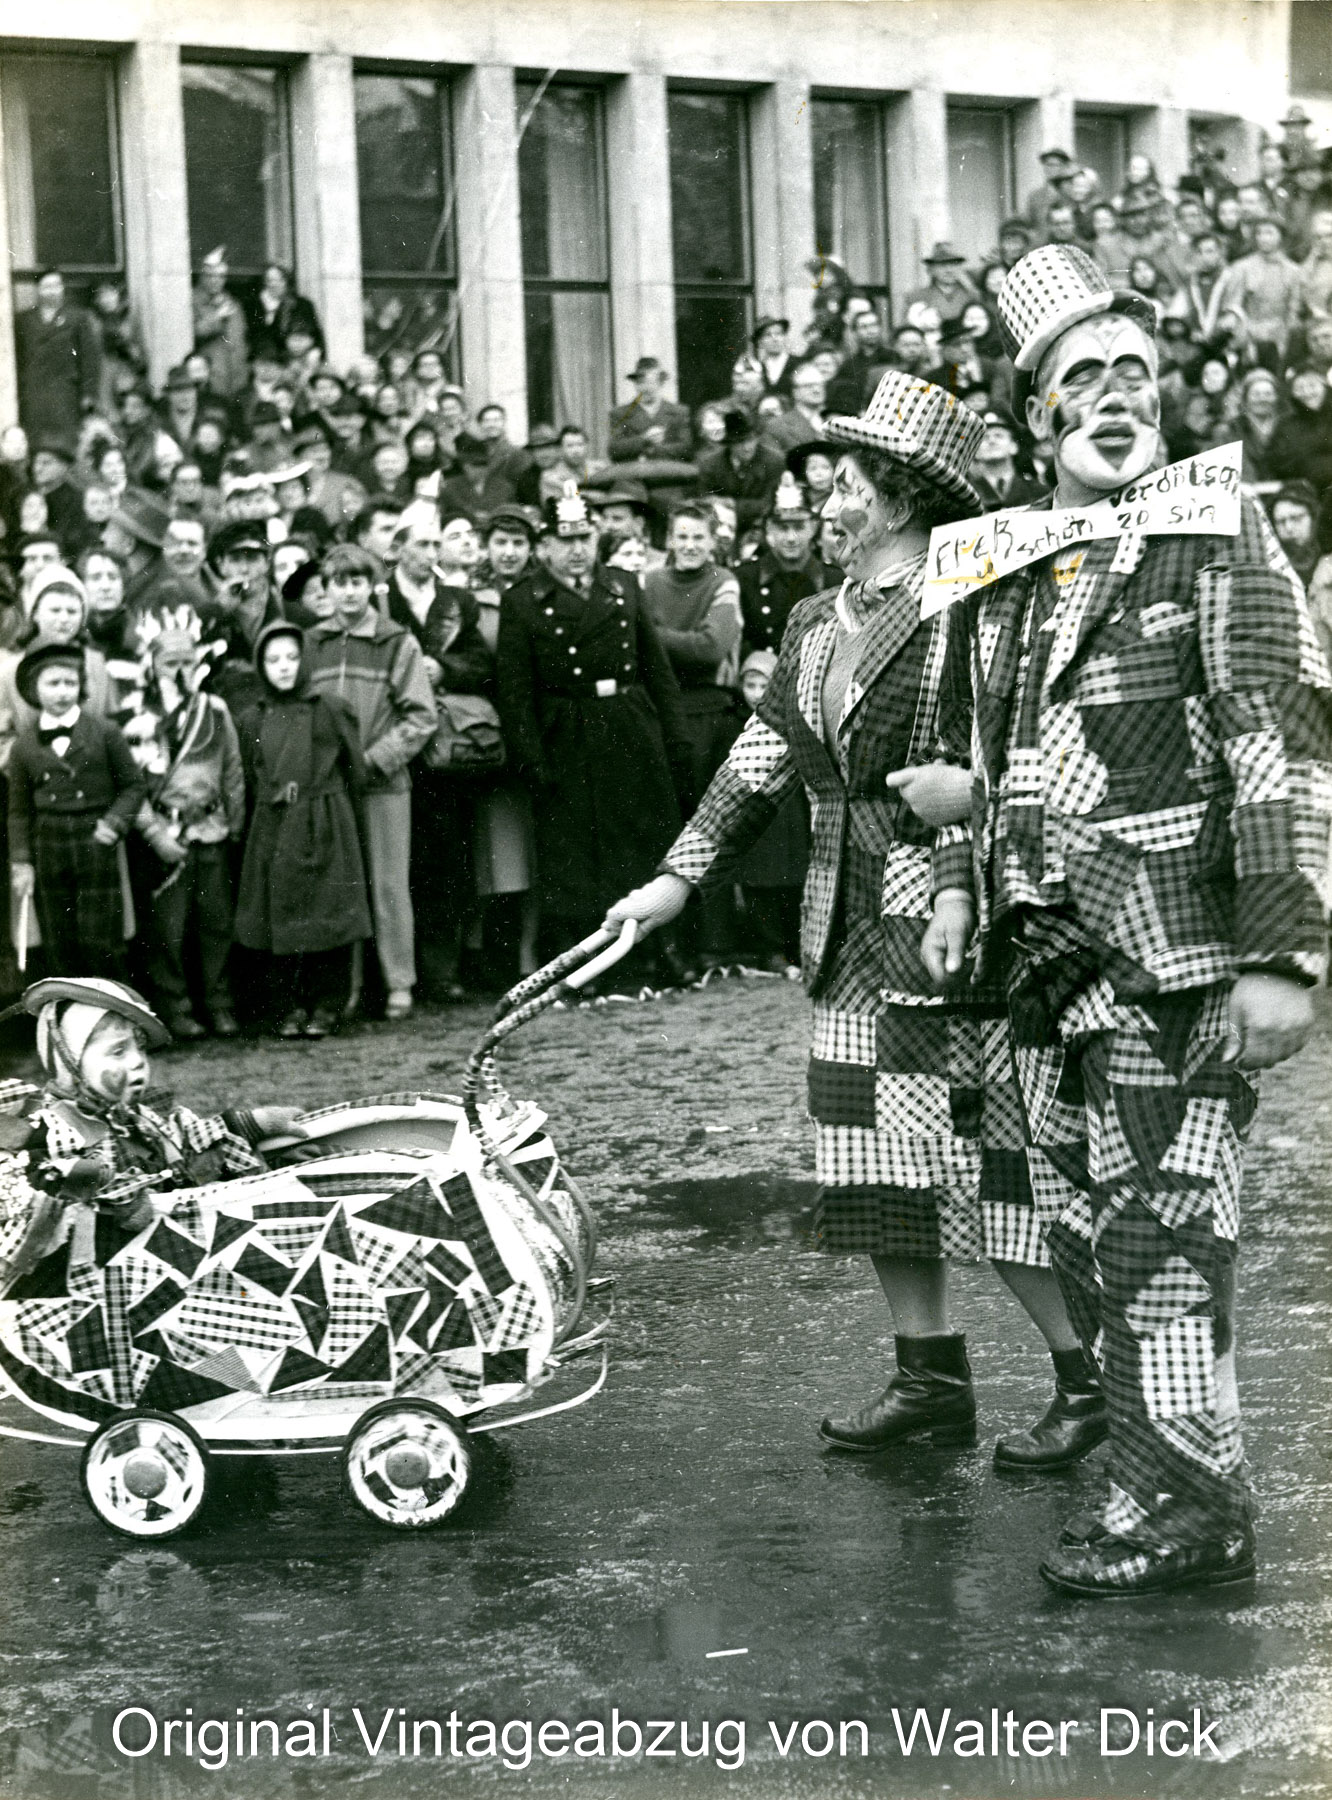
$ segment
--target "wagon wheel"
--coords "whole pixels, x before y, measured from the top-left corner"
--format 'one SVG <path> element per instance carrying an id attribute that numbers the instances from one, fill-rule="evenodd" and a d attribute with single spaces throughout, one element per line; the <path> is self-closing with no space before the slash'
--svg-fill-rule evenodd
<path id="1" fill-rule="evenodd" d="M 113 1530 L 130 1537 L 163 1539 L 180 1533 L 197 1517 L 206 1497 L 210 1471 L 208 1455 L 201 1440 L 191 1427 L 173 1414 L 140 1409 L 117 1415 L 93 1435 L 84 1452 L 79 1473 L 84 1493 L 94 1512 Z"/>
<path id="2" fill-rule="evenodd" d="M 344 1467 L 352 1498 L 375 1520 L 399 1529 L 418 1529 L 440 1523 L 458 1508 L 473 1472 L 473 1453 L 463 1432 L 443 1409 L 425 1400 L 387 1400 L 364 1413 L 349 1434 L 344 1452 Z"/>

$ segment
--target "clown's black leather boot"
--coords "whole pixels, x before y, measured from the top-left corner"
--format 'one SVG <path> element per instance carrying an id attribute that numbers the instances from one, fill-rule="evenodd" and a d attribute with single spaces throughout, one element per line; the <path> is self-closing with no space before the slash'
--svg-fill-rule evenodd
<path id="1" fill-rule="evenodd" d="M 994 1458 L 996 1468 L 1016 1472 L 1040 1473 L 1064 1468 L 1086 1456 L 1107 1437 L 1109 1427 L 1105 1400 L 1096 1366 L 1080 1347 L 1067 1351 L 1051 1351 L 1056 1373 L 1055 1397 L 1043 1417 L 1031 1429 L 997 1440 Z"/>
<path id="2" fill-rule="evenodd" d="M 883 1393 L 847 1420 L 823 1419 L 819 1433 L 832 1446 L 849 1452 L 872 1453 L 909 1439 L 926 1439 L 935 1445 L 966 1445 L 974 1442 L 976 1405 L 963 1335 L 895 1338 L 897 1371 Z"/>

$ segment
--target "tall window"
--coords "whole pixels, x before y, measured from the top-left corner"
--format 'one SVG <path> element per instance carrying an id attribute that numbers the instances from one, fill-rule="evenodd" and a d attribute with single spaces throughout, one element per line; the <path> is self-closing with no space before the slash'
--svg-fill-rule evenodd
<path id="1" fill-rule="evenodd" d="M 747 106 L 743 95 L 672 90 L 668 97 L 669 150 L 676 313 L 677 386 L 681 399 L 693 406 L 728 392 L 731 365 L 747 343 L 753 304 L 747 141 Z"/>
<path id="2" fill-rule="evenodd" d="M 269 67 L 188 61 L 182 65 L 188 208 L 192 260 L 196 267 L 213 248 L 224 247 L 233 276 L 257 276 L 269 260 L 290 266 L 292 259 L 292 207 L 286 85 L 283 71 Z"/>
<path id="3" fill-rule="evenodd" d="M 457 318 L 455 208 L 448 85 L 426 76 L 365 72 L 354 77 L 366 348 L 376 356 L 392 348 L 441 350 L 452 378 L 458 378 L 460 367 Z"/>
<path id="4" fill-rule="evenodd" d="M 1006 109 L 948 105 L 947 130 L 951 233 L 957 246 L 970 260 L 982 256 L 997 243 L 999 223 L 1013 212 L 1016 205 L 1012 116 Z"/>
<path id="5" fill-rule="evenodd" d="M 520 82 L 516 88 L 520 131 L 519 174 L 529 417 L 535 422 L 580 425 L 597 445 L 604 437 L 612 396 L 609 284 L 601 97 L 595 88 L 553 85 L 542 91 L 537 85 Z"/>
<path id="6" fill-rule="evenodd" d="M 877 300 L 887 325 L 889 306 L 885 163 L 882 107 L 877 101 L 817 98 L 811 104 L 816 253 L 837 257 L 845 266 L 855 287 Z"/>
<path id="7" fill-rule="evenodd" d="M 1122 113 L 1091 111 L 1080 108 L 1075 113 L 1075 156 L 1079 164 L 1094 171 L 1099 178 L 1101 193 L 1111 199 L 1123 185 L 1128 155 L 1128 118 Z"/>
<path id="8" fill-rule="evenodd" d="M 68 56 L 6 56 L 0 63 L 0 112 L 3 118 L 2 154 L 13 272 L 23 301 L 34 275 L 47 265 L 61 268 L 71 289 L 84 290 L 98 278 L 120 279 L 123 256 L 112 66 L 106 59 Z"/>

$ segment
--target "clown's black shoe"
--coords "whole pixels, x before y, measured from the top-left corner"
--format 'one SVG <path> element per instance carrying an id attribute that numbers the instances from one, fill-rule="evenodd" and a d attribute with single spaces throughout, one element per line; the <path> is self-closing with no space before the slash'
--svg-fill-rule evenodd
<path id="1" fill-rule="evenodd" d="M 1083 1598 L 1128 1599 L 1193 1587 L 1230 1585 L 1251 1579 L 1256 1570 L 1254 1537 L 1249 1527 L 1233 1538 L 1168 1549 L 1140 1546 L 1108 1534 L 1081 1545 L 1061 1545 L 1039 1566 L 1042 1578 L 1058 1591 Z"/>
<path id="2" fill-rule="evenodd" d="M 935 1445 L 962 1446 L 974 1443 L 976 1406 L 963 1335 L 895 1339 L 898 1370 L 883 1393 L 846 1420 L 823 1419 L 819 1433 L 832 1448 L 868 1455 L 909 1439 L 926 1439 Z"/>

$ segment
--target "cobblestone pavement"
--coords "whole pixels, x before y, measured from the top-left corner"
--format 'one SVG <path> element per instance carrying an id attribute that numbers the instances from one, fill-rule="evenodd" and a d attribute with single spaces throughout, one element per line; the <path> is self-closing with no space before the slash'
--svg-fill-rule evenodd
<path id="1" fill-rule="evenodd" d="M 822 1258 L 809 1247 L 807 1219 L 814 1194 L 802 1099 L 806 1002 L 782 982 L 732 982 L 653 1003 L 552 1014 L 515 1039 L 503 1065 L 513 1091 L 541 1102 L 569 1164 L 598 1204 L 605 1236 L 601 1266 L 618 1277 L 619 1308 L 608 1389 L 584 1409 L 511 1432 L 465 1516 L 439 1533 L 394 1536 L 350 1509 L 332 1459 L 250 1466 L 230 1478 L 206 1528 L 159 1548 L 115 1539 L 92 1518 L 79 1494 L 75 1458 L 65 1450 L 7 1443 L 0 1462 L 0 1543 L 5 1563 L 0 1794 L 18 1800 L 175 1800 L 176 1795 L 370 1795 L 385 1800 L 450 1791 L 649 1799 L 656 1796 L 1251 1796 L 1272 1800 L 1327 1792 L 1332 1694 L 1328 1691 L 1329 1201 L 1332 1198 L 1332 1014 L 1316 1043 L 1271 1079 L 1257 1120 L 1247 1190 L 1240 1377 L 1259 1501 L 1260 1579 L 1251 1589 L 1099 1608 L 1051 1596 L 1035 1563 L 1062 1517 L 1096 1489 L 1099 1462 L 1047 1480 L 996 1476 L 987 1456 L 998 1431 L 1029 1421 L 1045 1404 L 1049 1365 L 1016 1306 L 984 1268 L 963 1268 L 956 1282 L 982 1401 L 982 1440 L 971 1452 L 924 1449 L 859 1463 L 819 1455 L 814 1424 L 879 1386 L 890 1356 L 887 1316 L 866 1260 Z M 454 1087 L 481 1010 L 423 1015 L 325 1045 L 214 1045 L 158 1066 L 181 1100 L 208 1109 L 237 1099 L 316 1102 L 405 1087 Z M 111 1722 L 124 1707 L 165 1719 L 315 1721 L 314 1755 L 118 1757 Z M 572 1755 L 548 1734 L 527 1767 L 507 1767 L 469 1723 L 509 1725 L 510 1764 L 523 1763 L 523 1721 L 653 1721 L 659 1753 Z M 1113 1707 L 1138 1716 L 1138 1748 L 1101 1755 L 1097 1714 Z M 412 1755 L 414 1723 L 443 1722 L 442 1758 Z M 1188 1755 L 1165 1759 L 1156 1724 L 1188 1720 Z M 1075 1721 L 1062 1757 L 1027 1721 Z M 952 1754 L 963 1718 L 979 1719 L 982 1755 Z M 1222 1762 L 1193 1756 L 1194 1708 Z M 916 1707 L 929 1709 L 905 1755 Z"/>

